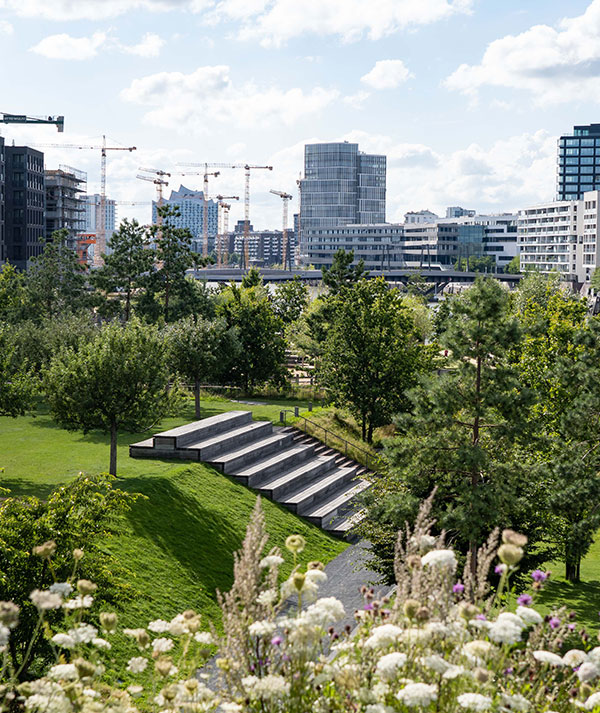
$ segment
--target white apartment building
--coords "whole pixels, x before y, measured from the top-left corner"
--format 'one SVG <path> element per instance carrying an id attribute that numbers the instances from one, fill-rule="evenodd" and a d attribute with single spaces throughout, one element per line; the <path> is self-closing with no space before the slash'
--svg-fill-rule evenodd
<path id="1" fill-rule="evenodd" d="M 600 262 L 599 250 L 600 244 L 598 228 L 599 218 L 600 191 L 584 192 L 582 199 L 549 202 L 523 209 L 519 212 L 518 231 L 518 240 L 521 269 L 532 267 L 542 272 L 558 272 L 563 280 L 585 284 L 590 280 L 595 268 Z"/>
<path id="2" fill-rule="evenodd" d="M 405 224 L 411 224 L 432 223 L 436 222 L 440 218 L 436 214 L 429 210 L 423 210 L 419 211 L 410 211 L 404 214 L 404 220 Z"/>
<path id="3" fill-rule="evenodd" d="M 483 227 L 483 255 L 494 257 L 497 268 L 504 270 L 512 259 L 518 254 L 517 231 L 518 215 L 514 213 L 486 214 L 476 214 L 474 210 L 468 212 L 473 214 L 437 220 L 438 224 L 477 225 Z"/>

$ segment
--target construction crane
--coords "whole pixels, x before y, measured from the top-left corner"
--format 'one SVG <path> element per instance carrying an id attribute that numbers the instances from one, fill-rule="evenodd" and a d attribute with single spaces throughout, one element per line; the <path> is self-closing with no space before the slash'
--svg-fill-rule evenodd
<path id="1" fill-rule="evenodd" d="M 102 141 L 102 145 L 50 144 L 35 144 L 34 147 L 43 148 L 75 149 L 82 150 L 101 150 L 101 181 L 99 230 L 97 232 L 97 249 L 94 254 L 94 267 L 100 267 L 103 261 L 101 255 L 106 249 L 106 173 L 107 151 L 127 151 L 131 152 L 138 149 L 136 147 L 106 146 L 106 138 L 103 134 Z"/>
<path id="2" fill-rule="evenodd" d="M 300 256 L 302 252 L 301 242 L 302 216 L 302 193 L 301 188 L 302 174 L 300 171 L 299 177 L 296 181 L 297 186 L 298 190 L 298 223 L 297 228 L 296 243 L 295 260 L 296 266 L 300 266 Z"/>
<path id="3" fill-rule="evenodd" d="M 64 116 L 31 117 L 25 115 L 5 113 L 0 112 L 0 122 L 7 124 L 24 124 L 47 125 L 56 125 L 58 132 L 64 132 Z"/>
<path id="4" fill-rule="evenodd" d="M 203 175 L 204 188 L 203 189 L 203 256 L 208 256 L 208 217 L 207 202 L 209 198 L 208 187 L 208 180 L 211 176 L 216 178 L 220 175 L 220 171 L 209 172 L 208 168 L 215 168 L 232 167 L 228 164 L 217 164 L 205 162 L 204 164 L 178 164 L 184 166 L 204 166 L 204 172 L 183 172 L 179 175 Z"/>
<path id="5" fill-rule="evenodd" d="M 221 266 L 223 262 L 223 243 L 228 233 L 229 211 L 231 207 L 231 204 L 225 203 L 224 200 L 239 200 L 239 196 L 229 196 L 217 195 L 216 198 L 218 202 L 218 223 L 217 246 L 217 267 Z M 225 263 L 226 265 L 227 259 L 226 258 Z"/>
<path id="6" fill-rule="evenodd" d="M 161 208 L 163 204 L 163 186 L 167 186 L 170 184 L 162 177 L 171 177 L 171 174 L 165 171 L 149 168 L 140 168 L 138 170 L 150 173 L 155 174 L 156 178 L 140 174 L 136 176 L 138 179 L 150 182 L 156 185 L 157 197 L 157 204 L 158 208 Z M 158 213 L 157 222 L 158 226 L 162 224 L 162 216 Z"/>
<path id="7" fill-rule="evenodd" d="M 190 163 L 181 163 L 177 165 L 183 166 L 198 167 L 205 166 L 205 172 L 207 167 L 214 168 L 233 168 L 231 169 L 243 168 L 245 172 L 245 183 L 244 238 L 244 267 L 248 267 L 248 244 L 250 220 L 250 180 L 251 170 L 260 169 L 273 170 L 273 166 L 262 166 L 246 164 Z"/>
<path id="8" fill-rule="evenodd" d="M 282 251 L 282 258 L 283 268 L 285 271 L 288 258 L 289 249 L 288 242 L 288 230 L 287 226 L 288 222 L 288 206 L 289 202 L 293 197 L 292 195 L 285 192 L 270 190 L 270 193 L 279 196 L 283 201 L 283 208 Z M 289 265 L 290 271 L 292 270 L 291 259 L 290 255 Z"/>

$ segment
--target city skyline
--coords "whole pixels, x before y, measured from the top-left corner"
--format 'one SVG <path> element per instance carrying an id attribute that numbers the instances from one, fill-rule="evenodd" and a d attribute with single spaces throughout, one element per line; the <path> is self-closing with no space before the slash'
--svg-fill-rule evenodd
<path id="1" fill-rule="evenodd" d="M 117 200 L 152 201 L 153 186 L 134 179 L 139 165 L 172 170 L 177 162 L 202 161 L 273 164 L 273 174 L 257 172 L 251 180 L 251 220 L 259 229 L 281 225 L 281 202 L 267 192 L 272 188 L 294 194 L 290 214 L 298 208 L 296 180 L 303 167 L 304 144 L 345 140 L 357 142 L 364 151 L 388 156 L 387 221 L 400 221 L 407 210 L 431 209 L 441 215 L 447 205 L 465 205 L 484 213 L 510 211 L 555 198 L 556 180 L 556 139 L 576 125 L 598 121 L 600 0 L 573 0 L 569 4 L 531 0 L 525 9 L 515 0 L 492 7 L 478 0 L 380 0 L 375 4 L 357 0 L 292 3 L 287 0 L 257 0 L 253 2 L 197 0 L 81 0 L 77 3 L 0 0 L 0 60 L 12 71 L 2 111 L 35 115 L 65 114 L 65 134 L 48 127 L 0 126 L 7 144 L 98 143 L 103 133 L 124 145 L 139 146 L 133 154 L 109 156 L 107 195 Z M 90 194 L 99 189 L 99 152 L 44 148 L 47 169 L 66 163 L 87 172 Z M 211 186 L 211 191 L 238 194 L 243 191 L 243 171 L 225 171 Z M 120 206 L 119 215 L 148 219 L 149 208 Z M 231 224 L 243 216 L 243 206 L 232 206 Z M 201 177 L 185 178 L 193 189 L 202 190 Z M 169 188 L 176 188 L 183 178 L 175 175 Z"/>

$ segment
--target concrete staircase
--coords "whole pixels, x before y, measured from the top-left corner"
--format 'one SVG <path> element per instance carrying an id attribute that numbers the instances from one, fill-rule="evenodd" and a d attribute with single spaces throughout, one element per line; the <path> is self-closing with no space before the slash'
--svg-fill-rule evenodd
<path id="1" fill-rule="evenodd" d="M 293 427 L 274 427 L 271 422 L 253 421 L 251 411 L 232 411 L 214 416 L 157 434 L 152 438 L 130 445 L 130 457 L 170 458 L 208 463 L 320 527 L 337 536 L 346 537 L 363 516 L 355 498 L 370 486 L 363 477 L 368 471 L 362 466 Z"/>

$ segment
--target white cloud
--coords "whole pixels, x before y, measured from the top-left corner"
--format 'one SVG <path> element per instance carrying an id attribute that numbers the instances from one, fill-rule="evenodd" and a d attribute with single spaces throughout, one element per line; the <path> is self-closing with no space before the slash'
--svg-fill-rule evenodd
<path id="1" fill-rule="evenodd" d="M 8 22 L 6 21 L 0 20 L 0 35 L 4 34 L 5 35 L 9 35 L 13 34 L 14 30 L 13 26 Z"/>
<path id="2" fill-rule="evenodd" d="M 89 37 L 72 37 L 67 34 L 58 34 L 49 36 L 43 39 L 36 45 L 30 48 L 31 51 L 50 59 L 73 60 L 85 60 L 90 59 L 96 56 L 99 48 L 107 41 L 107 34 L 102 32 L 98 32 Z"/>
<path id="3" fill-rule="evenodd" d="M 226 16 L 245 22 L 238 35 L 243 39 L 258 40 L 265 46 L 280 46 L 292 38 L 307 34 L 325 35 L 337 35 L 344 41 L 354 41 L 366 36 L 370 39 L 377 40 L 406 28 L 427 24 L 447 18 L 459 13 L 470 12 L 474 0 L 395 0 L 257 0 L 247 4 L 241 0 L 221 0 L 214 13 L 216 17 Z M 245 5 L 246 11 L 240 11 Z"/>
<path id="4" fill-rule="evenodd" d="M 392 89 L 398 86 L 414 76 L 407 68 L 402 60 L 379 60 L 369 72 L 361 77 L 361 81 L 376 90 Z"/>
<path id="5" fill-rule="evenodd" d="M 317 113 L 339 98 L 338 90 L 316 87 L 308 91 L 298 88 L 284 90 L 274 86 L 259 86 L 252 82 L 236 85 L 230 77 L 230 68 L 225 65 L 200 67 L 190 74 L 178 72 L 163 72 L 136 79 L 120 93 L 123 100 L 152 108 L 144 118 L 148 123 L 166 128 L 197 131 L 202 133 L 207 131 L 207 123 L 211 120 L 230 123 L 243 127 L 251 127 L 282 123 L 289 126 L 303 117 Z"/>
<path id="6" fill-rule="evenodd" d="M 132 46 L 122 45 L 119 46 L 122 51 L 126 53 L 136 55 L 145 58 L 157 57 L 160 53 L 161 48 L 164 46 L 165 42 L 159 35 L 152 33 L 146 33 L 140 42 Z"/>
<path id="7" fill-rule="evenodd" d="M 360 109 L 364 107 L 364 102 L 370 97 L 370 93 L 362 90 L 350 95 L 343 97 L 343 102 L 348 105 L 356 109 Z"/>
<path id="8" fill-rule="evenodd" d="M 600 0 L 593 0 L 582 15 L 561 20 L 556 27 L 545 25 L 536 25 L 517 35 L 508 35 L 489 44 L 479 64 L 474 65 L 462 64 L 444 81 L 447 87 L 475 97 L 481 87 L 486 86 L 522 89 L 531 93 L 537 104 L 551 104 L 576 101 L 583 99 L 600 101 Z"/>
<path id="9" fill-rule="evenodd" d="M 82 20 L 101 20 L 118 16 L 133 10 L 140 9 L 154 11 L 186 10 L 192 12 L 198 13 L 214 5 L 214 0 L 53 0 L 49 2 L 45 0 L 0 0 L 0 7 L 13 12 L 20 17 L 61 21 Z"/>

